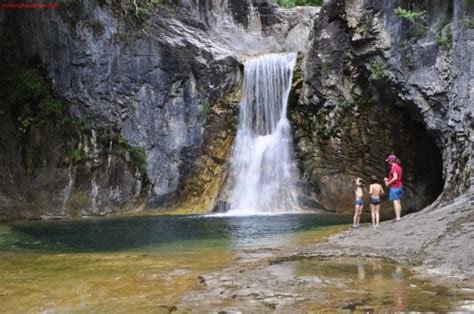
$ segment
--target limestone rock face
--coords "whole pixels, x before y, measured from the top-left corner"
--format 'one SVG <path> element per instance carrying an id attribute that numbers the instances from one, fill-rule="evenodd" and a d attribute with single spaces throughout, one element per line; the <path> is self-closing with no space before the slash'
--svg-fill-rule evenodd
<path id="1" fill-rule="evenodd" d="M 7 58 L 21 67 L 38 58 L 46 69 L 55 94 L 70 104 L 72 116 L 86 121 L 89 131 L 82 135 L 91 147 L 93 130 L 98 130 L 97 150 L 102 159 L 84 173 L 73 171 L 73 176 L 81 179 L 70 185 L 70 161 L 51 164 L 45 160 L 37 175 L 29 176 L 24 173 L 18 160 L 2 165 L 7 174 L 0 179 L 0 186 L 13 186 L 0 192 L 0 208 L 10 218 L 26 216 L 35 217 L 43 214 L 56 215 L 98 214 L 120 210 L 130 210 L 143 203 L 146 208 L 155 208 L 173 198 L 186 177 L 196 171 L 195 162 L 210 131 L 220 133 L 224 130 L 206 130 L 206 114 L 213 103 L 240 87 L 242 66 L 240 60 L 254 54 L 302 50 L 317 10 L 313 8 L 289 10 L 278 8 L 273 1 L 241 0 L 175 1 L 171 4 L 153 6 L 141 11 L 142 15 L 135 17 L 134 7 L 124 9 L 114 1 L 93 1 L 68 2 L 59 10 L 5 10 L 0 13 L 0 31 L 11 42 L 12 53 Z M 146 154 L 146 178 L 141 178 L 134 169 L 116 168 L 114 182 L 107 171 L 109 143 L 101 140 L 101 133 L 118 135 L 131 146 L 143 149 Z M 56 143 L 57 160 L 63 160 L 60 144 Z M 127 162 L 126 153 L 110 158 Z M 13 209 L 11 205 L 13 199 L 23 199 Z M 143 198 L 134 198 L 138 186 Z M 13 156 L 2 151 L 4 161 Z M 19 149 L 12 139 L 11 150 Z M 25 197 L 32 190 L 39 192 Z M 23 189 L 21 182 L 29 182 Z M 55 172 L 54 176 L 41 174 Z"/>
<path id="2" fill-rule="evenodd" d="M 473 174 L 472 164 L 474 96 L 472 86 L 474 78 L 473 63 L 474 31 L 467 21 L 474 16 L 474 4 L 464 1 L 431 1 L 414 5 L 404 1 L 386 1 L 332 0 L 325 3 L 311 33 L 303 67 L 304 81 L 295 86 L 298 100 L 292 112 L 298 154 L 303 175 L 316 192 L 318 200 L 328 209 L 338 210 L 351 208 L 353 196 L 350 183 L 354 177 L 360 176 L 367 180 L 374 174 L 383 179 L 389 169 L 383 164 L 387 154 L 394 153 L 401 159 L 404 168 L 407 194 L 404 205 L 410 210 L 418 210 L 435 200 L 441 192 L 441 200 L 448 200 L 472 190 Z M 415 11 L 426 11 L 425 17 L 416 24 L 394 14 L 394 9 L 400 6 Z"/>

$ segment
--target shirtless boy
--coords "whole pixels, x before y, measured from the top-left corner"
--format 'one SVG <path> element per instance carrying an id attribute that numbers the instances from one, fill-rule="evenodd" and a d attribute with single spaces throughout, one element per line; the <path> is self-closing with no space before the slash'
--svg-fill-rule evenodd
<path id="1" fill-rule="evenodd" d="M 353 228 L 356 229 L 360 229 L 360 218 L 363 207 L 363 203 L 362 196 L 363 198 L 362 183 L 362 179 L 357 177 L 354 181 L 355 203 L 354 201 L 355 209 L 355 213 L 353 219 Z"/>
<path id="2" fill-rule="evenodd" d="M 384 193 L 384 191 L 381 185 L 377 183 L 377 179 L 376 175 L 371 177 L 373 183 L 371 184 L 369 188 L 370 202 L 372 221 L 373 227 L 375 228 L 379 226 L 380 216 L 380 209 L 381 197 Z"/>

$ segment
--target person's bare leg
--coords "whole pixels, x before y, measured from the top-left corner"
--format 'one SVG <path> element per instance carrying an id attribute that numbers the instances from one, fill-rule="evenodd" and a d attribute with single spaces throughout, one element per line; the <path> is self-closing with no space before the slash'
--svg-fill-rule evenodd
<path id="1" fill-rule="evenodd" d="M 371 213 L 372 223 L 374 227 L 376 224 L 376 217 L 375 210 L 376 206 L 372 204 L 370 204 L 371 209 Z"/>
<path id="2" fill-rule="evenodd" d="M 353 226 L 356 226 L 357 225 L 357 221 L 358 209 L 359 205 L 355 205 L 355 210 L 353 220 Z"/>
<path id="3" fill-rule="evenodd" d="M 395 200 L 393 201 L 394 205 L 394 207 L 397 221 L 398 220 L 400 220 L 401 214 L 401 204 L 400 200 Z"/>
<path id="4" fill-rule="evenodd" d="M 379 225 L 380 217 L 380 205 L 375 205 L 375 217 L 377 227 Z"/>
<path id="5" fill-rule="evenodd" d="M 357 218 L 357 225 L 361 224 L 360 223 L 360 220 L 361 214 L 363 207 L 363 205 L 360 205 L 359 208 Z"/>

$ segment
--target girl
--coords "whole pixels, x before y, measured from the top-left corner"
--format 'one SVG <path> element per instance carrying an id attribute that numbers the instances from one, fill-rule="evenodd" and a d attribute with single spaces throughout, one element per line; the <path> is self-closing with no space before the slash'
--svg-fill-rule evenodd
<path id="1" fill-rule="evenodd" d="M 355 213 L 353 219 L 353 228 L 356 229 L 360 229 L 360 218 L 363 207 L 363 202 L 362 198 L 363 196 L 362 183 L 362 179 L 360 178 L 356 178 L 353 183 L 354 184 L 355 200 L 354 204 L 355 206 Z"/>
<path id="2" fill-rule="evenodd" d="M 377 178 L 375 175 L 371 177 L 373 183 L 371 184 L 369 188 L 370 202 L 372 221 L 373 227 L 375 228 L 379 226 L 380 216 L 380 208 L 381 198 L 380 198 L 384 193 L 384 191 L 381 185 L 377 183 Z"/>

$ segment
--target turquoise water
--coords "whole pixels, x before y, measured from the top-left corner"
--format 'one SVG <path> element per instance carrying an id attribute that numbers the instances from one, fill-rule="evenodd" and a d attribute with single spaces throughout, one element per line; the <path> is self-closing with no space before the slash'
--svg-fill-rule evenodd
<path id="1" fill-rule="evenodd" d="M 96 218 L 55 221 L 23 221 L 8 223 L 8 232 L 0 233 L 0 251 L 32 251 L 58 253 L 75 253 L 141 251 L 147 252 L 166 249 L 181 250 L 187 250 L 192 247 L 207 246 L 237 247 L 279 244 L 281 240 L 291 234 L 307 231 L 315 230 L 321 227 L 351 223 L 351 215 L 327 214 L 296 214 L 292 215 L 233 217 L 186 216 L 131 217 L 119 218 Z"/>

